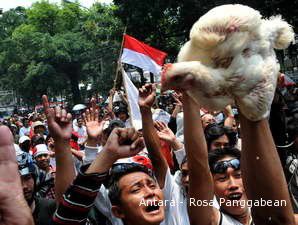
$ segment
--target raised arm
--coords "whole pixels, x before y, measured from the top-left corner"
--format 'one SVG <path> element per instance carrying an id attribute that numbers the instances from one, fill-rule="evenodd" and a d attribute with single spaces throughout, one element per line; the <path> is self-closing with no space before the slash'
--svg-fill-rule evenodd
<path id="1" fill-rule="evenodd" d="M 68 225 L 81 224 L 85 224 L 89 211 L 94 202 L 100 187 L 108 174 L 109 169 L 111 168 L 114 162 L 121 158 L 124 158 L 136 155 L 140 151 L 144 148 L 143 140 L 133 128 L 129 128 L 123 129 L 117 128 L 112 131 L 106 144 L 102 151 L 98 155 L 91 165 L 86 165 L 81 168 L 78 175 L 71 186 L 68 189 L 63 198 L 62 202 L 58 207 L 53 219 L 54 223 L 52 224 L 63 224 Z M 131 144 L 124 144 L 128 142 Z"/>
<path id="2" fill-rule="evenodd" d="M 146 84 L 141 88 L 139 90 L 139 103 L 140 109 L 142 116 L 142 120 L 143 134 L 146 146 L 155 171 L 155 174 L 160 187 L 163 188 L 167 171 L 168 169 L 168 165 L 160 150 L 161 145 L 153 122 L 151 108 L 155 100 L 156 93 L 154 85 L 150 84 Z"/>
<path id="3" fill-rule="evenodd" d="M 99 112 L 96 108 L 96 104 L 95 99 L 91 99 L 91 108 L 86 110 L 86 111 L 83 115 L 87 131 L 87 135 L 88 135 L 86 142 L 86 145 L 90 146 L 95 147 L 99 144 L 100 144 L 100 136 L 102 135 L 103 127 L 105 120 L 99 121 Z"/>
<path id="4" fill-rule="evenodd" d="M 224 112 L 225 116 L 226 117 L 224 122 L 224 126 L 232 128 L 233 126 L 233 124 L 235 120 L 231 105 L 227 105 L 229 106 L 226 106 L 223 112 Z"/>
<path id="5" fill-rule="evenodd" d="M 134 156 L 140 152 L 144 147 L 144 143 L 143 138 L 140 138 L 139 135 L 134 128 L 115 128 L 110 135 L 108 139 L 106 144 L 103 149 L 89 167 L 86 171 L 86 174 L 97 173 L 102 173 L 107 172 L 118 159 L 130 157 Z M 131 144 L 124 144 L 128 142 Z"/>
<path id="6" fill-rule="evenodd" d="M 244 185 L 248 199 L 261 201 L 261 198 L 268 202 L 277 200 L 281 203 L 286 201 L 286 206 L 268 206 L 252 207 L 252 212 L 253 220 L 256 225 L 270 224 L 283 225 L 294 224 L 294 217 L 286 182 L 280 160 L 277 153 L 269 127 L 267 120 L 263 120 L 256 122 L 249 121 L 242 115 L 240 115 L 242 138 L 242 145 L 241 168 Z"/>
<path id="7" fill-rule="evenodd" d="M 60 108 L 59 106 L 54 109 L 49 107 L 49 103 L 46 95 L 42 97 L 43 101 L 43 105 L 46 115 L 48 123 L 49 131 L 55 142 L 55 150 L 56 168 L 55 187 L 56 201 L 59 202 L 62 198 L 63 194 L 76 176 L 75 171 L 72 155 L 69 142 L 71 137 L 72 129 L 72 120 L 71 114 L 67 113 L 66 110 Z"/>
<path id="8" fill-rule="evenodd" d="M 183 98 L 184 124 L 184 142 L 188 160 L 189 174 L 189 214 L 190 224 L 195 225 L 213 224 L 217 224 L 218 218 L 218 214 L 216 209 L 210 206 L 199 207 L 193 204 L 191 204 L 192 200 L 206 200 L 211 203 L 214 195 L 213 179 L 209 168 L 207 147 L 201 121 L 199 109 L 200 108 L 188 95 L 184 93 Z"/>

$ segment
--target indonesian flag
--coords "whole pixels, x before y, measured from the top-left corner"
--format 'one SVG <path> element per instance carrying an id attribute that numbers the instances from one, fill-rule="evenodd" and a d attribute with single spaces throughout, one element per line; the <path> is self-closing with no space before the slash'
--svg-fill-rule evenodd
<path id="1" fill-rule="evenodd" d="M 163 52 L 152 47 L 130 36 L 125 34 L 124 37 L 123 53 L 122 54 L 121 61 L 124 63 L 130 64 L 141 68 L 146 71 L 148 71 L 154 74 L 159 74 L 161 70 L 161 68 L 167 55 L 167 53 Z"/>

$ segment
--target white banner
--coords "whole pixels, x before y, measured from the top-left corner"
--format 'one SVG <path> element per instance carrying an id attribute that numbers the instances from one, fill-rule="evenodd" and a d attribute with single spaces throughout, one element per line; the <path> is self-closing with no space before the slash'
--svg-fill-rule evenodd
<path id="1" fill-rule="evenodd" d="M 137 130 L 142 129 L 142 119 L 138 103 L 139 94 L 138 90 L 129 78 L 123 68 L 122 67 L 122 72 L 124 88 L 125 88 L 128 102 L 128 105 L 130 113 L 130 117 L 132 124 L 133 127 Z"/>

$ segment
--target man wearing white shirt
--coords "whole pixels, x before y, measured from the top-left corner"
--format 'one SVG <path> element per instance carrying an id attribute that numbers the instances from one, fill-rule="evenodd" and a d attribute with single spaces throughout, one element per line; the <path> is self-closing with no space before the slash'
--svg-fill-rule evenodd
<path id="1" fill-rule="evenodd" d="M 76 127 L 74 127 L 74 131 L 78 133 L 79 137 L 78 139 L 78 143 L 80 147 L 80 148 L 84 148 L 83 147 L 86 141 L 87 137 L 87 132 L 86 128 L 83 124 L 83 122 L 82 118 L 78 118 L 77 122 L 78 124 L 78 126 Z"/>
<path id="2" fill-rule="evenodd" d="M 20 129 L 19 134 L 20 137 L 25 136 L 29 136 L 30 134 L 30 129 L 29 122 L 27 118 L 24 118 L 23 121 L 23 125 Z"/>

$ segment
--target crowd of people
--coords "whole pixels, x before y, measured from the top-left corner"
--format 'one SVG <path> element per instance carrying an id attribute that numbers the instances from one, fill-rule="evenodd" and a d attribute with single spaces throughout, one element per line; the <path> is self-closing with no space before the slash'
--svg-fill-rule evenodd
<path id="1" fill-rule="evenodd" d="M 298 86 L 285 87 L 280 83 L 277 89 L 269 118 L 256 122 L 246 119 L 235 106 L 228 106 L 221 112 L 208 111 L 188 96 L 185 90 L 173 91 L 158 96 L 155 84 L 146 84 L 139 89 L 139 106 L 142 117 L 142 129 L 136 130 L 132 126 L 127 100 L 123 92 L 111 91 L 105 104 L 100 102 L 96 98 L 92 98 L 88 109 L 73 114 L 58 106 L 51 109 L 47 96 L 42 97 L 44 112 L 40 113 L 33 112 L 23 115 L 15 115 L 1 121 L 0 134 L 0 219 L 3 224 L 16 225 L 34 224 L 39 225 L 57 224 L 86 225 L 122 224 L 129 225 L 179 225 L 220 224 L 224 225 L 273 224 L 298 224 L 298 202 L 298 131 Z"/>

